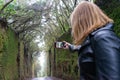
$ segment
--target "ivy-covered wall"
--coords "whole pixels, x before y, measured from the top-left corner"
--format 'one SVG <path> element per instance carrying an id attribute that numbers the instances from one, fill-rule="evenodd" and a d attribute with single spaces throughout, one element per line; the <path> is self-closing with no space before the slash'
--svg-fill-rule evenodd
<path id="1" fill-rule="evenodd" d="M 52 63 L 54 63 L 50 66 L 52 66 L 52 70 L 50 71 L 52 71 L 52 75 L 62 79 L 65 80 L 72 80 L 70 79 L 74 80 L 78 80 L 79 78 L 79 70 L 77 60 L 78 60 L 78 56 L 77 52 L 73 52 L 75 53 L 69 51 L 69 50 L 60 49 L 54 48 L 54 50 L 52 50 L 52 56 L 51 60 L 52 58 Z M 66 41 L 72 43 L 71 33 L 70 32 L 72 31 L 68 31 L 68 32 L 62 35 L 57 41 Z"/>
<path id="2" fill-rule="evenodd" d="M 18 76 L 17 73 L 18 75 L 17 71 L 18 73 L 17 69 L 18 71 L 17 67 L 17 63 L 16 59 L 18 51 L 18 40 L 15 36 L 14 32 L 8 28 L 8 29 L 1 28 L 1 25 L 0 28 L 0 80 L 18 80 Z"/>

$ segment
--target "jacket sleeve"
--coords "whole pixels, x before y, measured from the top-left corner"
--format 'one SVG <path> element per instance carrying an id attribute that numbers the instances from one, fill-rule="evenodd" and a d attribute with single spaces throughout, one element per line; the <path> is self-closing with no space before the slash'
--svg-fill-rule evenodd
<path id="1" fill-rule="evenodd" d="M 70 51 L 73 52 L 78 51 L 81 47 L 81 45 L 77 46 L 73 45 L 70 45 L 69 48 Z"/>
<path id="2" fill-rule="evenodd" d="M 96 33 L 94 37 L 91 39 L 92 41 L 91 40 L 92 44 L 92 48 L 95 54 L 96 64 L 97 79 L 95 80 L 120 80 L 120 39 L 116 36 L 114 32 L 110 31 L 106 32 L 100 32 Z"/>

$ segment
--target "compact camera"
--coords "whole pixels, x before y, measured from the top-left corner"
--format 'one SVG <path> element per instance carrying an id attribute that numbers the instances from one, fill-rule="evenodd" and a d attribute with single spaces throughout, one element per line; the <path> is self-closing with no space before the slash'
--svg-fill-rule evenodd
<path id="1" fill-rule="evenodd" d="M 64 48 L 65 46 L 65 42 L 55 42 L 55 48 Z"/>

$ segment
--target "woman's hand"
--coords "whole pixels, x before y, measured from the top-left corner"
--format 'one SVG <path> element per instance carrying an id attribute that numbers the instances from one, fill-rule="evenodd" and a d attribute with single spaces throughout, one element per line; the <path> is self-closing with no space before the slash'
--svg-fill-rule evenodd
<path id="1" fill-rule="evenodd" d="M 69 47 L 71 44 L 65 41 L 62 42 L 64 42 L 64 46 L 63 49 L 69 49 Z"/>

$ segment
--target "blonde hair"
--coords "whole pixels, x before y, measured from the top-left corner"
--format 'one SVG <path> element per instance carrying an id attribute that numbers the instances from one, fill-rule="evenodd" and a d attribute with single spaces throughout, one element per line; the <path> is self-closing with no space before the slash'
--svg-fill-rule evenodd
<path id="1" fill-rule="evenodd" d="M 104 14 L 102 10 L 96 5 L 93 3 L 86 1 L 82 1 L 82 2 L 78 4 L 72 13 L 70 19 L 71 19 L 72 33 L 74 41 L 74 44 L 78 45 L 82 43 L 87 36 L 93 31 L 96 29 L 101 27 L 106 24 L 110 22 L 113 23 L 113 20 L 108 17 L 108 16 Z"/>

